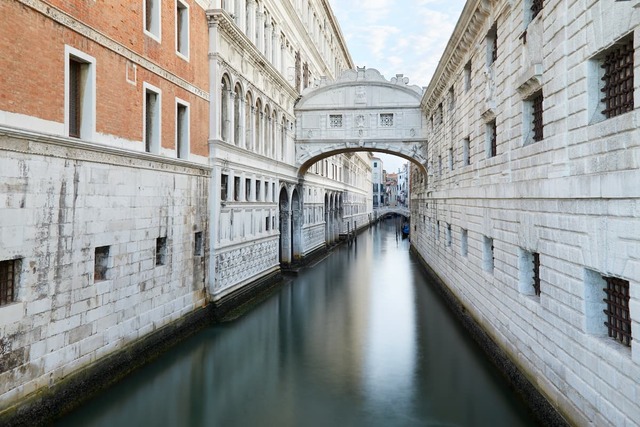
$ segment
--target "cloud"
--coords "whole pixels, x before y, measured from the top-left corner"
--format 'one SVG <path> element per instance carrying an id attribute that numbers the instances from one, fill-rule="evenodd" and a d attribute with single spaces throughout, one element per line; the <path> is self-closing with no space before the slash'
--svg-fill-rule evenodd
<path id="1" fill-rule="evenodd" d="M 387 78 L 401 72 L 412 80 L 410 84 L 427 85 L 449 40 L 464 4 L 464 0 L 369 0 L 365 3 L 357 0 L 330 0 L 347 40 L 347 44 L 357 66 L 365 66 L 379 69 Z"/>

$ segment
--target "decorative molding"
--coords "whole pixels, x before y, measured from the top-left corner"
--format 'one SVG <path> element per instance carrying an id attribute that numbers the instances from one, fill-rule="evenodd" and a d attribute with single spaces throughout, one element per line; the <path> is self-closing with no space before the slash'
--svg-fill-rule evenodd
<path id="1" fill-rule="evenodd" d="M 533 94 L 542 88 L 542 64 L 535 64 L 523 72 L 519 77 L 517 81 L 518 83 L 517 90 L 523 99 L 527 99 Z"/>
<path id="2" fill-rule="evenodd" d="M 209 93 L 201 89 L 178 76 L 168 71 L 157 64 L 149 60 L 112 39 L 53 6 L 40 0 L 17 0 L 22 4 L 34 10 L 59 24 L 89 39 L 105 48 L 154 73 L 172 83 L 209 102 Z"/>

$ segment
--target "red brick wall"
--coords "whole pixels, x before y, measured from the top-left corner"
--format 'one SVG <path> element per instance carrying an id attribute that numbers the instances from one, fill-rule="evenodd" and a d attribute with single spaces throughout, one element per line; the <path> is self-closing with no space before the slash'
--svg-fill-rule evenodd
<path id="1" fill-rule="evenodd" d="M 172 149 L 175 144 L 175 96 L 190 103 L 191 133 L 191 152 L 205 157 L 208 153 L 208 102 L 138 65 L 136 86 L 126 81 L 127 59 L 63 26 L 34 10 L 15 1 L 1 1 L 0 15 L 13 18 L 0 20 L 0 110 L 32 116 L 60 123 L 64 122 L 64 45 L 68 45 L 96 58 L 96 132 L 142 142 L 143 81 L 149 82 L 162 90 L 162 147 Z M 161 44 L 144 34 L 142 24 L 142 1 L 83 2 L 54 0 L 51 3 L 93 28 L 202 90 L 208 91 L 208 32 L 204 10 L 193 2 L 189 2 L 190 30 L 190 60 L 186 61 L 175 54 L 175 1 L 163 1 L 162 20 L 162 39 Z"/>

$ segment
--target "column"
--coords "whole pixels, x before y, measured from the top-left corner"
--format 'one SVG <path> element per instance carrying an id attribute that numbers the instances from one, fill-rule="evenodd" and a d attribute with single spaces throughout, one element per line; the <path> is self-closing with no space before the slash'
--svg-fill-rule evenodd
<path id="1" fill-rule="evenodd" d="M 239 146 L 242 148 L 246 148 L 246 132 L 245 130 L 247 125 L 246 122 L 246 112 L 245 114 L 246 103 L 245 99 L 238 99 L 237 102 L 238 102 L 239 110 L 238 116 L 239 120 L 238 128 L 239 136 L 238 134 Z"/>
<path id="2" fill-rule="evenodd" d="M 247 15 L 246 30 L 246 34 L 249 39 L 253 42 L 255 41 L 256 21 L 256 0 L 247 0 L 247 10 L 246 17 Z"/>
<path id="3" fill-rule="evenodd" d="M 241 31 L 246 33 L 246 0 L 236 0 L 236 21 Z"/>
<path id="4" fill-rule="evenodd" d="M 256 29 L 257 33 L 256 35 L 257 37 L 256 46 L 260 52 L 264 52 L 264 28 L 265 16 L 262 4 L 259 4 L 257 14 Z"/>
<path id="5" fill-rule="evenodd" d="M 273 30 L 272 32 L 273 26 L 268 18 L 265 27 L 265 33 L 264 52 L 265 56 L 269 62 L 273 63 L 272 50 L 272 36 Z"/>
<path id="6" fill-rule="evenodd" d="M 281 39 L 279 63 L 280 67 L 279 69 L 282 75 L 286 77 L 286 71 L 287 67 L 286 58 L 286 41 L 284 37 L 284 35 Z"/>
<path id="7" fill-rule="evenodd" d="M 234 135 L 235 129 L 235 93 L 230 87 L 229 89 L 227 100 L 228 102 L 227 106 L 228 132 L 228 138 L 227 142 L 230 144 L 235 144 L 235 139 Z"/>
<path id="8" fill-rule="evenodd" d="M 249 149 L 255 152 L 256 148 L 255 141 L 256 128 L 255 127 L 255 120 L 256 110 L 255 106 L 252 105 L 247 107 L 250 108 L 250 123 L 248 124 L 249 134 L 249 138 L 248 142 L 249 146 Z"/>
<path id="9" fill-rule="evenodd" d="M 273 30 L 271 42 L 272 44 L 272 62 L 275 68 L 278 70 L 280 69 L 280 64 L 279 60 L 280 52 L 279 44 L 280 36 L 280 30 L 279 25 L 273 23 Z"/>

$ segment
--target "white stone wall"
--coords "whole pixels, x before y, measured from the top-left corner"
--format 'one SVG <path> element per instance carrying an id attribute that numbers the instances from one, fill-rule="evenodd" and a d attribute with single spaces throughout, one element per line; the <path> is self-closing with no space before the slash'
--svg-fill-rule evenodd
<path id="1" fill-rule="evenodd" d="M 412 243 L 473 316 L 560 411 L 576 425 L 639 425 L 640 355 L 637 344 L 640 333 L 640 192 L 640 136 L 636 124 L 640 118 L 638 109 L 603 121 L 590 108 L 601 96 L 593 78 L 594 58 L 622 37 L 639 28 L 638 2 L 581 2 L 545 1 L 541 14 L 525 26 L 526 1 L 493 3 L 469 2 L 439 68 L 425 94 L 425 117 L 434 118 L 429 139 L 429 174 L 426 180 L 412 167 Z M 602 276 L 618 277 L 630 281 L 633 342 L 629 348 L 607 337 L 602 308 Z M 525 97 L 541 88 L 543 92 L 544 139 L 535 143 L 530 139 Z M 540 253 L 541 296 L 532 295 L 530 263 L 527 253 Z M 486 66 L 487 46 L 486 33 L 497 22 L 498 60 L 490 67 Z M 496 157 L 486 154 L 486 124 L 495 118 L 498 132 Z M 634 68 L 636 107 L 640 69 L 637 52 Z M 471 86 L 465 90 L 465 64 L 471 62 Z M 464 165 L 466 137 L 470 142 L 470 165 Z M 444 120 L 440 124 L 440 102 L 444 107 Z M 453 87 L 454 107 L 448 108 Z M 636 51 L 640 34 L 634 32 Z M 491 243 L 494 249 L 493 262 L 490 255 Z"/>
<path id="2" fill-rule="evenodd" d="M 20 259 L 16 287 L 17 297 L 13 304 L 0 306 L 0 410 L 40 388 L 55 384 L 64 377 L 205 304 L 208 219 L 207 201 L 210 170 L 200 165 L 146 154 L 127 152 L 61 138 L 47 138 L 1 129 L 0 137 L 0 169 L 2 176 L 0 187 L 0 260 Z M 105 280 L 94 280 L 95 248 L 109 246 Z M 157 265 L 156 242 L 157 237 L 166 237 L 165 265 Z M 202 232 L 204 250 L 198 256 L 195 252 L 195 232 Z"/>

